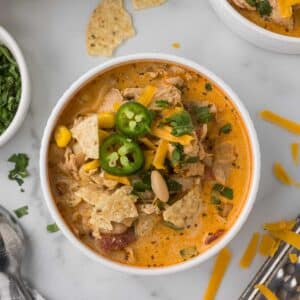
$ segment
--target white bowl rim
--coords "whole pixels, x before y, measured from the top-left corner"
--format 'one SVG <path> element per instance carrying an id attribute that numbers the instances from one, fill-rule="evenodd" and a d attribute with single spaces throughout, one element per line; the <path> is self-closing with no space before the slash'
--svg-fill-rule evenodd
<path id="1" fill-rule="evenodd" d="M 14 39 L 7 31 L 7 30 L 0 26 L 0 43 L 4 44 L 12 53 L 12 54 L 16 60 L 19 70 L 21 77 L 21 95 L 19 105 L 16 113 L 12 121 L 7 128 L 0 137 L 0 147 L 9 141 L 14 135 L 20 127 L 26 117 L 30 102 L 30 81 L 27 66 L 23 55 L 18 45 Z"/>
<path id="2" fill-rule="evenodd" d="M 282 42 L 287 42 L 295 44 L 300 44 L 300 36 L 299 38 L 297 37 L 289 36 L 273 32 L 262 27 L 249 20 L 238 12 L 228 1 L 229 0 L 222 0 L 219 2 L 224 4 L 224 8 L 230 13 L 232 17 L 236 18 L 240 22 L 242 23 L 251 30 L 257 31 L 259 33 L 269 38 L 275 39 Z"/>
<path id="3" fill-rule="evenodd" d="M 151 53 L 141 53 L 115 58 L 95 67 L 83 75 L 70 86 L 57 103 L 52 111 L 45 128 L 42 140 L 40 154 L 40 172 L 42 191 L 48 207 L 52 216 L 65 236 L 78 248 L 89 257 L 109 268 L 129 274 L 140 275 L 164 275 L 179 272 L 196 266 L 218 253 L 221 249 L 225 247 L 238 232 L 247 219 L 256 199 L 260 178 L 260 150 L 256 132 L 253 124 L 248 112 L 238 97 L 227 84 L 213 73 L 205 68 L 187 59 L 167 54 Z M 64 106 L 76 92 L 90 80 L 106 70 L 118 65 L 147 60 L 150 61 L 161 61 L 168 62 L 185 66 L 197 72 L 206 76 L 219 86 L 228 96 L 232 101 L 241 114 L 248 132 L 253 156 L 253 176 L 247 200 L 238 219 L 224 237 L 212 247 L 195 258 L 182 263 L 170 266 L 155 268 L 144 268 L 125 265 L 114 262 L 98 254 L 84 244 L 74 235 L 66 224 L 59 212 L 51 193 L 50 187 L 48 182 L 47 165 L 47 159 L 48 147 L 55 123 L 57 118 Z"/>

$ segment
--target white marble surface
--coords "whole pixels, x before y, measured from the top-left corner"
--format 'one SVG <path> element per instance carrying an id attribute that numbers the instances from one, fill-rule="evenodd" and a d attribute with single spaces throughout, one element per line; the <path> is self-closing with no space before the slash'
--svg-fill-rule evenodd
<path id="1" fill-rule="evenodd" d="M 38 173 L 38 156 L 41 137 L 48 115 L 62 93 L 82 73 L 104 61 L 104 58 L 91 58 L 86 54 L 84 39 L 85 27 L 90 13 L 99 0 L 0 0 L 0 22 L 17 40 L 23 50 L 28 64 L 32 82 L 32 105 L 24 125 L 17 135 L 7 145 L 0 149 L 0 178 L 1 204 L 12 210 L 25 204 L 29 205 L 30 214 L 21 220 L 28 237 L 28 249 L 23 270 L 24 276 L 50 300 L 92 300 L 96 299 L 123 300 L 141 299 L 146 300 L 155 299 L 164 300 L 201 299 L 208 280 L 213 260 L 207 262 L 193 270 L 171 276 L 151 278 L 129 276 L 109 270 L 86 258 L 66 240 L 61 233 L 47 234 L 45 226 L 52 221 L 41 195 Z M 292 170 L 294 176 L 300 177 L 300 172 L 292 166 L 289 150 L 289 144 L 298 138 L 261 121 L 256 114 L 260 109 L 270 108 L 296 120 L 300 118 L 299 101 L 300 90 L 299 77 L 300 61 L 299 57 L 274 54 L 257 48 L 238 38 L 226 28 L 214 14 L 206 0 L 169 0 L 168 4 L 159 8 L 133 13 L 134 21 L 138 34 L 117 50 L 116 56 L 132 53 L 156 51 L 176 54 L 192 59 L 209 68 L 223 78 L 240 96 L 251 113 L 258 132 L 262 153 L 262 179 L 256 205 L 247 223 L 229 246 L 235 255 L 218 295 L 217 299 L 236 300 L 264 259 L 257 257 L 251 269 L 243 271 L 238 268 L 238 260 L 253 231 L 259 230 L 262 223 L 280 218 L 292 217 L 299 213 L 300 205 L 296 190 L 280 185 L 272 176 L 271 168 L 274 161 L 279 160 Z M 24 152 L 30 155 L 30 175 L 25 184 L 25 193 L 21 193 L 15 182 L 8 181 L 7 176 L 10 165 L 5 161 L 14 152 Z M 183 46 L 179 49 L 174 49 L 170 46 L 176 40 Z M 133 7 L 127 1 L 128 8 L 131 12 Z"/>

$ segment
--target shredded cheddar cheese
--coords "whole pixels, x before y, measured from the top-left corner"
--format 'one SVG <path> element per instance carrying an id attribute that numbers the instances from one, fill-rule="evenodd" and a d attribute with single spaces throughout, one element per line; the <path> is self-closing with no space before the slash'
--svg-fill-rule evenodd
<path id="1" fill-rule="evenodd" d="M 145 160 L 143 170 L 145 171 L 149 170 L 153 162 L 155 154 L 154 151 L 150 150 L 146 150 L 145 152 L 144 150 L 144 154 Z"/>
<path id="2" fill-rule="evenodd" d="M 138 102 L 142 104 L 147 107 L 148 106 L 149 106 L 151 102 L 156 91 L 156 87 L 149 85 L 144 89 L 144 90 L 140 97 L 139 96 Z"/>
<path id="3" fill-rule="evenodd" d="M 119 109 L 121 105 L 121 102 L 118 101 L 118 102 L 113 103 L 113 108 L 116 113 Z"/>
<path id="4" fill-rule="evenodd" d="M 139 141 L 145 145 L 150 149 L 152 150 L 156 150 L 156 146 L 146 137 L 142 137 L 144 138 L 140 138 Z"/>
<path id="5" fill-rule="evenodd" d="M 276 240 L 273 246 L 270 250 L 270 257 L 273 257 L 277 252 L 281 242 L 279 241 L 281 240 Z"/>
<path id="6" fill-rule="evenodd" d="M 275 241 L 270 235 L 264 234 L 262 237 L 261 242 L 259 248 L 259 253 L 263 256 L 270 256 L 271 252 L 271 249 L 274 247 Z"/>
<path id="7" fill-rule="evenodd" d="M 300 234 L 298 234 L 292 231 L 274 231 L 270 233 L 273 234 L 271 235 L 278 239 L 287 243 L 299 250 L 300 250 Z"/>
<path id="8" fill-rule="evenodd" d="M 273 172 L 276 178 L 282 183 L 286 185 L 293 186 L 298 186 L 298 184 L 292 179 L 284 168 L 279 162 L 275 162 L 274 166 L 273 167 Z"/>
<path id="9" fill-rule="evenodd" d="M 175 49 L 177 49 L 181 48 L 181 44 L 177 42 L 173 42 L 175 43 L 172 43 L 172 47 Z"/>
<path id="10" fill-rule="evenodd" d="M 294 164 L 297 166 L 299 165 L 299 143 L 292 143 L 290 147 L 291 147 L 291 153 Z"/>
<path id="11" fill-rule="evenodd" d="M 180 137 L 175 136 L 171 134 L 171 130 L 173 130 L 168 126 L 163 127 L 165 128 L 158 128 L 157 126 L 153 126 L 153 127 L 151 130 L 151 134 L 157 137 L 165 140 L 169 142 L 180 143 L 178 144 L 185 145 L 189 145 L 194 138 L 192 136 L 188 135 L 178 136 Z"/>
<path id="12" fill-rule="evenodd" d="M 88 172 L 96 169 L 99 167 L 100 167 L 100 163 L 99 159 L 96 159 L 84 164 L 83 167 L 84 171 Z"/>
<path id="13" fill-rule="evenodd" d="M 247 247 L 245 252 L 240 261 L 240 267 L 246 269 L 244 268 L 248 268 L 251 264 L 256 254 L 259 240 L 260 234 L 256 232 L 257 233 L 254 233 Z"/>
<path id="14" fill-rule="evenodd" d="M 292 264 L 296 264 L 298 262 L 298 258 L 297 254 L 293 253 L 289 253 L 289 259 Z"/>
<path id="15" fill-rule="evenodd" d="M 225 273 L 227 269 L 231 259 L 231 254 L 229 250 L 230 249 L 225 248 L 221 250 L 216 259 L 212 274 L 207 288 L 203 298 L 203 300 L 214 300 Z"/>
<path id="16" fill-rule="evenodd" d="M 254 287 L 257 288 L 264 297 L 268 300 L 278 300 L 277 296 L 268 288 L 265 286 L 261 284 L 257 285 Z"/>
<path id="17" fill-rule="evenodd" d="M 299 135 L 300 133 L 300 124 L 293 121 L 285 118 L 279 115 L 267 110 L 263 111 L 261 111 L 260 114 L 261 118 L 274 124 L 281 127 L 286 130 L 290 131 L 292 133 Z"/>
<path id="18" fill-rule="evenodd" d="M 165 140 L 160 140 L 158 148 L 156 153 L 155 154 L 153 161 L 153 166 L 157 169 L 163 169 L 165 168 L 164 163 L 165 160 L 168 152 L 168 147 L 169 143 Z"/>
<path id="19" fill-rule="evenodd" d="M 116 181 L 122 184 L 126 185 L 130 185 L 130 181 L 129 181 L 128 177 L 122 176 L 116 176 L 109 174 L 105 172 L 104 174 L 104 178 L 108 180 L 111 180 Z"/>
<path id="20" fill-rule="evenodd" d="M 298 0 L 278 0 L 278 4 L 279 10 L 281 17 L 286 18 L 288 18 L 292 17 L 293 13 L 293 6 L 297 4 L 300 4 L 300 1 Z"/>
<path id="21" fill-rule="evenodd" d="M 264 225 L 264 229 L 270 231 L 284 231 L 291 230 L 294 226 L 296 222 L 293 220 L 289 221 L 281 221 L 274 223 L 268 223 Z"/>

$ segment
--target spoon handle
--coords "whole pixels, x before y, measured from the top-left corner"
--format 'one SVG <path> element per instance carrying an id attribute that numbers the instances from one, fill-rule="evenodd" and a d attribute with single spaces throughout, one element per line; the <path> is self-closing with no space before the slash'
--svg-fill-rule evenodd
<path id="1" fill-rule="evenodd" d="M 24 296 L 25 299 L 28 300 L 34 300 L 34 298 L 29 290 L 28 290 L 19 274 L 14 276 L 14 279 L 19 289 Z"/>

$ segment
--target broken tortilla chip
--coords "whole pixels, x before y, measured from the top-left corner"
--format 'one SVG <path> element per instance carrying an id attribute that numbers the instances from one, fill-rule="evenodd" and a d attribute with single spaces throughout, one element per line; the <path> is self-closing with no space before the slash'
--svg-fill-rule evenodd
<path id="1" fill-rule="evenodd" d="M 86 39 L 87 50 L 90 55 L 98 55 L 111 56 L 116 48 L 125 40 L 135 35 L 135 30 L 134 30 L 131 17 L 123 6 L 123 0 L 103 0 L 99 6 L 94 11 L 91 17 L 87 28 Z"/>
<path id="2" fill-rule="evenodd" d="M 166 0 L 133 0 L 133 4 L 134 8 L 138 10 L 143 9 L 145 9 L 162 5 L 163 4 L 168 1 Z"/>

